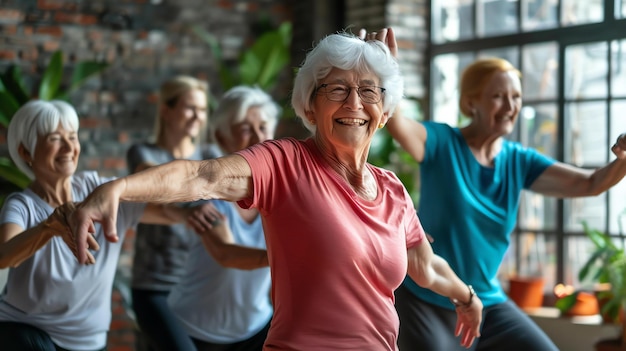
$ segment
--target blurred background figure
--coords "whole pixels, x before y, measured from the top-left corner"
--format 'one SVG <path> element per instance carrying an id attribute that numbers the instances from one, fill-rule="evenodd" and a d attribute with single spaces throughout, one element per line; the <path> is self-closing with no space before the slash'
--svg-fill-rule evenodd
<path id="1" fill-rule="evenodd" d="M 271 285 L 262 221 L 257 209 L 244 209 L 232 202 L 213 200 L 213 204 L 225 219 L 223 223 L 205 231 L 202 236 L 192 238 L 190 252 L 185 271 L 180 282 L 173 288 L 168 301 L 173 312 L 181 321 L 186 332 L 192 339 L 198 351 L 261 351 L 273 312 L 269 294 Z M 281 110 L 268 94 L 258 87 L 239 86 L 232 88 L 223 95 L 210 121 L 219 154 L 230 154 L 261 142 L 272 139 Z M 235 245 L 246 246 L 236 248 Z"/>
<path id="2" fill-rule="evenodd" d="M 167 304 L 167 297 L 171 289 L 181 278 L 192 240 L 196 234 L 183 224 L 165 226 L 140 224 L 137 228 L 132 273 L 132 304 L 141 333 L 143 342 L 147 343 L 147 350 L 187 350 L 193 348 L 178 320 L 171 312 Z M 160 88 L 154 130 L 153 141 L 134 145 L 127 151 L 127 163 L 130 173 L 138 172 L 147 168 L 177 159 L 201 160 L 202 155 L 200 146 L 204 135 L 207 121 L 208 83 L 189 76 L 176 76 L 164 82 Z"/>

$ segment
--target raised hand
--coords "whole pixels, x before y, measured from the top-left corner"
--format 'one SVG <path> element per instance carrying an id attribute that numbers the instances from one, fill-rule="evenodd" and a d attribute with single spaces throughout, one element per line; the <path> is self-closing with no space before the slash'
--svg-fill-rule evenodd
<path id="1" fill-rule="evenodd" d="M 617 158 L 621 160 L 625 160 L 626 158 L 626 133 L 623 133 L 617 138 L 616 143 L 612 146 L 611 151 L 615 154 Z"/>
<path id="2" fill-rule="evenodd" d="M 367 33 L 365 29 L 361 29 L 358 36 L 362 39 L 367 41 L 372 40 L 378 40 L 382 42 L 387 45 L 393 57 L 397 57 L 398 51 L 397 40 L 396 42 L 395 34 L 392 28 L 383 28 L 376 32 L 371 32 Z"/>

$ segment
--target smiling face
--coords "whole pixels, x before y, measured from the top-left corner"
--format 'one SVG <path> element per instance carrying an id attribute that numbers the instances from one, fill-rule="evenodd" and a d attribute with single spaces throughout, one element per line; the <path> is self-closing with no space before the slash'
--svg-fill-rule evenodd
<path id="1" fill-rule="evenodd" d="M 32 169 L 36 179 L 54 179 L 65 178 L 73 175 L 76 170 L 81 148 L 76 131 L 71 130 L 67 130 L 60 124 L 54 132 L 44 135 L 38 136 L 36 148 L 32 153 L 32 157 L 27 154 L 23 157 L 27 163 L 32 163 Z"/>
<path id="2" fill-rule="evenodd" d="M 307 112 L 307 118 L 316 125 L 316 137 L 325 144 L 332 149 L 359 150 L 368 149 L 374 133 L 380 124 L 386 124 L 388 117 L 383 111 L 383 104 L 382 100 L 374 104 L 363 103 L 357 92 L 356 87 L 373 86 L 380 86 L 379 79 L 372 73 L 366 73 L 362 74 L 355 71 L 348 71 L 335 68 L 317 85 L 327 84 L 333 86 L 340 85 L 351 89 L 345 102 L 331 101 L 327 95 L 327 90 L 319 89 L 312 103 L 312 111 Z"/>
<path id="3" fill-rule="evenodd" d="M 163 103 L 162 110 L 163 131 L 170 134 L 180 135 L 182 137 L 189 137 L 194 138 L 198 137 L 207 119 L 207 98 L 205 93 L 201 90 L 193 89 L 179 96 L 174 106 L 169 106 Z"/>
<path id="4" fill-rule="evenodd" d="M 520 77 L 513 71 L 500 71 L 492 74 L 479 95 L 468 99 L 467 103 L 470 111 L 473 111 L 472 120 L 472 124 L 479 124 L 481 128 L 490 133 L 500 136 L 506 135 L 512 132 L 522 105 L 522 97 Z"/>
<path id="5" fill-rule="evenodd" d="M 269 125 L 261 107 L 254 106 L 249 108 L 243 120 L 230 126 L 230 137 L 224 137 L 218 131 L 216 135 L 220 144 L 226 153 L 231 153 L 242 150 L 248 147 L 263 141 L 274 139 L 274 130 Z"/>

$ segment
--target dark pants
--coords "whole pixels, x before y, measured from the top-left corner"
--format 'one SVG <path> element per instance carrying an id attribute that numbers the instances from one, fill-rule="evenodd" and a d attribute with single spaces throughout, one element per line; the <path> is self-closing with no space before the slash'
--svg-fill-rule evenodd
<path id="1" fill-rule="evenodd" d="M 167 303 L 168 292 L 137 289 L 132 289 L 132 304 L 140 330 L 140 337 L 144 338 L 147 346 L 145 350 L 156 351 L 196 351 L 195 346 L 176 316 L 172 312 Z"/>
<path id="2" fill-rule="evenodd" d="M 467 350 L 460 345 L 460 337 L 454 337 L 457 316 L 455 311 L 427 303 L 419 299 L 403 286 L 396 290 L 396 307 L 400 320 L 399 347 L 400 351 L 437 351 Z M 481 337 L 477 339 L 469 350 L 479 351 L 495 350 L 522 351 L 558 351 L 558 349 L 545 333 L 522 311 L 513 302 L 509 300 L 500 304 L 484 308 L 481 332 Z"/>
<path id="3" fill-rule="evenodd" d="M 263 329 L 253 336 L 245 340 L 238 342 L 230 344 L 215 344 L 194 339 L 192 339 L 198 351 L 261 351 L 267 335 L 270 326 L 269 322 Z"/>
<path id="4" fill-rule="evenodd" d="M 55 345 L 49 335 L 44 331 L 31 325 L 17 322 L 0 322 L 0 348 L 4 351 L 71 351 Z M 99 351 L 107 350 L 105 348 Z"/>

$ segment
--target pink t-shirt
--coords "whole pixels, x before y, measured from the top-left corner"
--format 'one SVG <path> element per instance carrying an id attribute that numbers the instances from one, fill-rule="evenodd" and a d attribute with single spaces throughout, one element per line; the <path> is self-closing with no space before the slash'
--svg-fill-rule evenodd
<path id="1" fill-rule="evenodd" d="M 409 196 L 402 184 L 392 172 L 368 165 L 378 184 L 378 197 L 371 201 L 360 198 L 349 186 L 322 158 L 312 139 L 301 141 L 289 138 L 261 143 L 238 153 L 246 159 L 252 170 L 254 191 L 252 197 L 238 202 L 244 208 L 257 207 L 262 215 L 272 277 L 272 296 L 275 312 L 265 346 L 265 350 L 376 350 L 397 350 L 396 342 L 399 325 L 397 314 L 394 308 L 394 291 L 401 283 L 407 273 L 407 249 L 420 243 L 425 236 Z"/>

